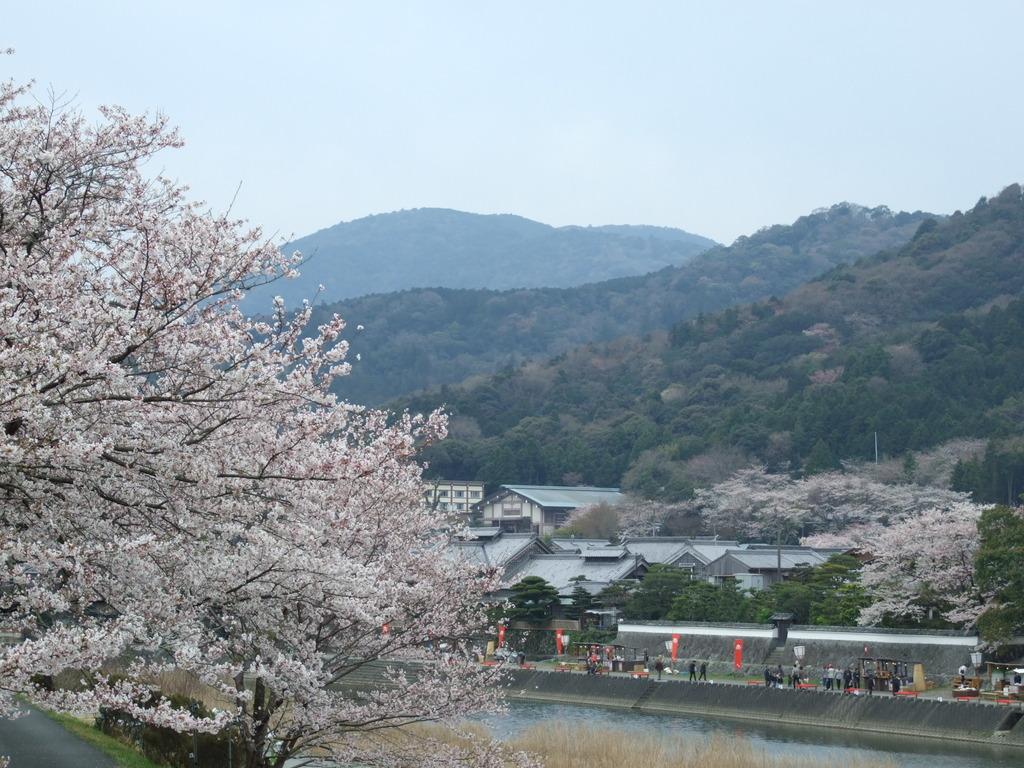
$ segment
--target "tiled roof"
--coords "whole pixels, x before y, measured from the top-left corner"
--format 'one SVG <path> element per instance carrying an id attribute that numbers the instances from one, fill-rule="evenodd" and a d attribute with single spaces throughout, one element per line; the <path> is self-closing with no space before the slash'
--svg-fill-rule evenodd
<path id="1" fill-rule="evenodd" d="M 729 550 L 726 555 L 742 565 L 752 569 L 772 569 L 778 567 L 779 557 L 777 551 L 768 549 L 748 550 Z M 831 553 L 807 549 L 783 549 L 781 553 L 781 566 L 785 569 L 791 569 L 801 567 L 813 567 L 826 561 Z"/>
<path id="2" fill-rule="evenodd" d="M 525 550 L 534 547 L 545 548 L 536 535 L 529 533 L 515 533 L 501 532 L 496 535 L 486 535 L 485 537 L 453 542 L 449 547 L 448 552 L 451 556 L 472 564 L 501 567 L 517 557 Z M 477 529 L 470 529 L 471 533 Z M 493 529 L 485 529 L 489 532 Z"/>
<path id="3" fill-rule="evenodd" d="M 609 546 L 608 539 L 588 538 L 570 537 L 568 538 L 553 538 L 549 541 L 555 550 L 572 551 L 580 551 L 585 548 Z"/>
<path id="4" fill-rule="evenodd" d="M 519 581 L 527 576 L 540 576 L 561 592 L 569 593 L 575 585 L 571 580 L 582 575 L 587 582 L 606 584 L 627 577 L 643 560 L 628 555 L 616 560 L 587 560 L 575 553 L 559 553 L 547 555 L 533 555 L 505 576 L 505 581 L 511 584 Z"/>
<path id="5" fill-rule="evenodd" d="M 665 563 L 672 564 L 678 561 L 682 555 L 689 552 L 695 555 L 697 559 L 706 564 L 720 557 L 731 549 L 744 549 L 746 545 L 740 545 L 736 541 L 715 539 L 710 537 L 634 537 L 624 540 L 623 544 L 629 551 L 640 554 L 650 563 Z"/>

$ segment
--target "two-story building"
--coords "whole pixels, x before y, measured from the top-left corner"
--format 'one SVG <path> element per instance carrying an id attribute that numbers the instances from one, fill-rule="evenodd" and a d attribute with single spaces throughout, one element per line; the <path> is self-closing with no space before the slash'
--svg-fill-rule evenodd
<path id="1" fill-rule="evenodd" d="M 439 512 L 469 514 L 473 505 L 481 501 L 484 494 L 484 483 L 476 481 L 455 481 L 439 480 L 430 484 L 424 494 L 424 503 L 427 507 L 437 509 Z"/>
<path id="2" fill-rule="evenodd" d="M 474 511 L 481 513 L 482 525 L 499 527 L 506 531 L 519 532 L 533 532 L 542 536 L 549 535 L 564 525 L 569 515 L 574 509 L 601 504 L 617 505 L 623 497 L 618 488 L 579 486 L 502 485 L 499 490 L 474 505 Z"/>

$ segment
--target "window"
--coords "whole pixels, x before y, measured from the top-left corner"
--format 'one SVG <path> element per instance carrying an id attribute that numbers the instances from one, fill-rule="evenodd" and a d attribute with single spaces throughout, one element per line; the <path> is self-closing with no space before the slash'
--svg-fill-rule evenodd
<path id="1" fill-rule="evenodd" d="M 461 491 L 455 491 L 454 493 L 454 497 L 457 498 L 464 498 L 465 496 L 465 492 L 460 490 Z"/>
<path id="2" fill-rule="evenodd" d="M 439 492 L 439 496 L 442 497 L 447 498 L 449 494 L 448 490 L 440 490 Z"/>
<path id="3" fill-rule="evenodd" d="M 481 492 L 477 490 L 473 490 L 469 492 L 470 499 L 471 498 L 479 498 L 481 494 Z"/>

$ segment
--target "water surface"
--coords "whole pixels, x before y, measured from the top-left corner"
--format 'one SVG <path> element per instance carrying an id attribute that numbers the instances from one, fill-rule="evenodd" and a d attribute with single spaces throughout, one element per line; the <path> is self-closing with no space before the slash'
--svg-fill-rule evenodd
<path id="1" fill-rule="evenodd" d="M 653 739 L 665 735 L 704 738 L 714 735 L 744 737 L 773 755 L 790 755 L 839 760 L 888 758 L 903 768 L 1022 768 L 1024 764 L 1024 749 L 909 737 L 895 734 L 891 736 L 838 729 L 818 728 L 699 717 L 687 715 L 672 716 L 621 709 L 511 701 L 507 714 L 485 716 L 480 718 L 498 738 L 508 739 L 537 724 L 577 725 L 649 733 Z"/>

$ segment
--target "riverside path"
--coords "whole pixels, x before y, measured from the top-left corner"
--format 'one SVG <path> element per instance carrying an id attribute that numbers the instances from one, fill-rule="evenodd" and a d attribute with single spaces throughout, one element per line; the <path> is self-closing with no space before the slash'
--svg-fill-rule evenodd
<path id="1" fill-rule="evenodd" d="M 74 736 L 57 723 L 34 709 L 26 716 L 13 720 L 0 719 L 0 755 L 11 757 L 10 768 L 115 768 L 115 762 L 96 748 Z"/>

